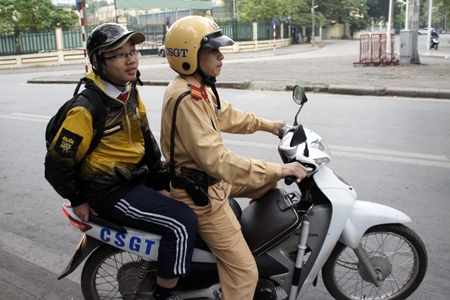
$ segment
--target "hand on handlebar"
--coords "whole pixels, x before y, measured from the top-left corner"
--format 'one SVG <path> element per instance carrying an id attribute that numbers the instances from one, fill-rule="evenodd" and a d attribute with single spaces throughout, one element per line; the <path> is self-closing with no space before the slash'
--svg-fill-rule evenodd
<path id="1" fill-rule="evenodd" d="M 291 177 L 298 178 L 296 179 L 301 180 L 305 178 L 307 174 L 307 170 L 304 166 L 297 162 L 293 162 L 291 163 L 283 164 L 282 167 L 282 178 Z"/>
<path id="2" fill-rule="evenodd" d="M 284 121 L 273 121 L 273 127 L 271 132 L 275 135 L 279 135 L 281 129 L 285 126 L 286 126 L 286 122 Z"/>

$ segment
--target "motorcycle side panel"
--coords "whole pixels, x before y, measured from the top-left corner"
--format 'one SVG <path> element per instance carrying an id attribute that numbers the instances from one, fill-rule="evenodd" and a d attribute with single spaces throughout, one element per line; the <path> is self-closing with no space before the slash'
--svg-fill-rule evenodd
<path id="1" fill-rule="evenodd" d="M 307 247 L 310 250 L 305 257 L 307 258 L 302 270 L 300 278 L 300 286 L 312 276 L 312 282 L 317 275 L 311 275 L 317 264 L 319 264 L 318 270 L 320 270 L 332 250 L 334 245 L 328 250 L 324 245 L 324 241 L 329 239 L 327 232 L 330 224 L 331 214 L 332 210 L 330 205 L 318 205 L 313 208 L 314 214 L 309 217 L 310 223 L 310 230 Z M 279 283 L 288 294 L 291 287 L 295 263 L 296 253 L 297 252 L 301 229 L 298 229 L 295 233 L 278 245 L 266 253 L 277 262 L 286 268 L 286 272 L 282 269 L 272 269 L 271 279 Z M 338 237 L 337 235 L 334 242 L 337 242 Z"/>
<path id="2" fill-rule="evenodd" d="M 361 239 L 365 232 L 371 227 L 382 224 L 403 224 L 413 222 L 407 215 L 400 211 L 390 207 L 376 203 L 357 200 L 354 204 L 346 223 L 343 231 L 339 240 L 341 242 L 352 249 L 356 249 L 359 245 Z"/>
<path id="3" fill-rule="evenodd" d="M 161 236 L 156 234 L 142 231 L 127 227 L 122 227 L 126 229 L 127 233 L 120 232 L 91 222 L 82 222 L 90 226 L 92 228 L 84 232 L 87 235 L 104 243 L 123 250 L 137 255 L 147 259 L 156 261 L 158 256 L 158 252 Z M 74 214 L 72 208 L 65 204 L 64 209 L 68 214 L 69 212 L 71 218 L 80 222 L 82 221 Z"/>

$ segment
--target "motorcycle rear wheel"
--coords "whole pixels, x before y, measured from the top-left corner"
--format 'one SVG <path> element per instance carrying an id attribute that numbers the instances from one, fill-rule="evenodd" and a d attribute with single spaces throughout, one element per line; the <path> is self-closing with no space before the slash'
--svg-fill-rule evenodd
<path id="1" fill-rule="evenodd" d="M 137 271 L 142 259 L 138 256 L 107 245 L 104 245 L 95 250 L 89 257 L 84 266 L 81 277 L 81 288 L 85 300 L 101 300 L 106 299 L 110 300 L 121 299 L 130 299 L 133 294 L 133 288 L 137 278 Z M 156 262 L 150 262 L 150 269 L 139 288 L 138 299 L 148 299 L 150 294 L 153 292 L 156 282 Z"/>
<path id="2" fill-rule="evenodd" d="M 376 287 L 368 278 L 354 251 L 339 242 L 328 259 L 322 270 L 323 281 L 329 293 L 336 299 L 364 299 L 368 300 L 383 299 L 396 300 L 405 299 L 416 290 L 424 278 L 427 268 L 428 259 L 425 245 L 417 234 L 406 226 L 398 224 L 387 224 L 371 227 L 364 235 L 361 240 L 362 247 L 366 252 L 371 262 L 383 275 L 384 279 L 380 287 Z"/>

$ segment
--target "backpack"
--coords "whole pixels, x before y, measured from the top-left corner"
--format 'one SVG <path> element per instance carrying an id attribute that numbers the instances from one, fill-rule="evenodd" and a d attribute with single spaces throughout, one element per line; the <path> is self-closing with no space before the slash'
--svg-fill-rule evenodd
<path id="1" fill-rule="evenodd" d="M 89 148 L 86 154 L 91 153 L 98 145 L 103 135 L 105 120 L 105 110 L 102 98 L 98 91 L 90 88 L 86 88 L 78 94 L 78 91 L 82 82 L 88 80 L 85 78 L 81 78 L 71 99 L 67 101 L 60 107 L 58 111 L 48 122 L 45 133 L 46 145 L 47 151 L 63 123 L 69 110 L 76 105 L 77 106 L 85 106 L 82 101 L 77 101 L 81 94 L 86 100 L 94 105 L 94 111 L 92 112 L 94 134 Z"/>

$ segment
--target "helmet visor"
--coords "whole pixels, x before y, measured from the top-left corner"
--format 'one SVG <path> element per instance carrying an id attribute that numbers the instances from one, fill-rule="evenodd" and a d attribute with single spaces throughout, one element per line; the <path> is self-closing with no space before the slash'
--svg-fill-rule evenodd
<path id="1" fill-rule="evenodd" d="M 224 35 L 223 35 L 221 31 L 216 31 L 205 36 L 202 40 L 201 44 L 201 48 L 205 48 L 212 49 L 232 45 L 235 43 L 232 39 Z"/>

